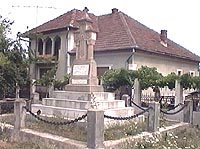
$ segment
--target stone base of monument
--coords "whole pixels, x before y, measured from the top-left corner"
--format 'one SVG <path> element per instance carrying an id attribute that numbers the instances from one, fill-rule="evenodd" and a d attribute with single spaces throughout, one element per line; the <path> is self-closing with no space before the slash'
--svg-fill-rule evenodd
<path id="1" fill-rule="evenodd" d="M 70 108 L 57 107 L 51 106 L 47 106 L 39 104 L 35 104 L 33 105 L 32 106 L 32 112 L 36 113 L 39 109 L 41 112 L 40 116 L 41 115 L 53 117 L 65 118 L 72 119 L 79 117 L 87 113 L 87 110 L 78 109 Z M 106 115 L 109 115 L 119 117 L 130 116 L 134 114 L 134 109 L 130 107 L 122 107 L 124 108 L 120 108 L 106 109 L 104 110 Z"/>
<path id="2" fill-rule="evenodd" d="M 98 85 L 77 85 L 69 84 L 71 85 L 66 85 L 65 88 L 66 91 L 71 91 L 86 92 L 103 92 L 104 90 L 102 86 Z"/>
<path id="3" fill-rule="evenodd" d="M 85 92 L 69 91 L 53 91 L 52 96 L 52 98 L 68 99 L 73 100 L 77 100 L 81 101 L 80 100 L 88 101 L 92 100 L 90 99 L 91 97 L 91 92 Z M 93 96 L 94 96 L 96 101 L 103 100 L 111 100 L 109 101 L 115 100 L 115 94 L 110 92 L 92 92 Z"/>
<path id="4" fill-rule="evenodd" d="M 55 116 L 72 119 L 79 117 L 87 113 L 87 110 L 92 107 L 91 106 L 92 103 L 91 100 L 93 98 L 95 101 L 98 109 L 102 109 L 104 110 L 106 115 L 114 116 L 119 117 L 125 117 L 129 116 L 134 115 L 134 109 L 131 107 L 125 107 L 125 101 L 123 100 L 115 100 L 115 96 L 114 93 L 104 92 L 93 92 L 93 94 L 91 98 L 91 94 L 88 92 L 82 92 L 62 91 L 53 91 L 52 96 L 51 98 L 43 98 L 42 100 L 42 104 L 32 104 L 31 109 L 32 107 L 32 112 L 36 113 L 39 109 L 40 110 L 42 115 Z"/>

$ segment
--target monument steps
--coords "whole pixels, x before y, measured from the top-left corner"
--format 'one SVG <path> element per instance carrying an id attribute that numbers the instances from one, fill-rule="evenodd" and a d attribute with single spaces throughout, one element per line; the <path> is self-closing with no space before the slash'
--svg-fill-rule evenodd
<path id="1" fill-rule="evenodd" d="M 42 103 L 44 105 L 48 106 L 63 107 L 67 108 L 82 109 L 87 109 L 91 107 L 91 101 L 79 100 L 62 99 L 58 98 L 43 98 Z M 121 108 L 119 107 L 123 108 L 125 104 L 125 101 L 121 100 L 114 100 L 110 101 L 108 100 L 102 101 L 104 100 L 101 100 L 97 101 L 98 106 L 100 109 L 104 109 Z"/>
<path id="2" fill-rule="evenodd" d="M 69 118 L 69 119 L 73 119 L 83 115 L 87 113 L 87 109 L 83 110 L 82 109 L 66 108 L 62 107 L 48 106 L 40 104 L 32 104 L 32 112 L 36 114 L 39 109 L 41 111 L 41 115 L 53 116 Z M 119 107 L 121 108 L 106 109 L 104 110 L 106 115 L 119 117 L 123 117 L 132 116 L 134 113 L 134 108 L 130 107 Z"/>
<path id="3" fill-rule="evenodd" d="M 67 91 L 53 91 L 52 93 L 52 97 L 55 98 L 67 99 L 76 100 L 83 100 L 88 101 L 91 95 L 91 92 L 83 92 Z M 115 100 L 115 94 L 110 92 L 92 92 L 93 95 L 95 99 L 99 101 L 100 100 L 108 100 L 110 101 Z"/>

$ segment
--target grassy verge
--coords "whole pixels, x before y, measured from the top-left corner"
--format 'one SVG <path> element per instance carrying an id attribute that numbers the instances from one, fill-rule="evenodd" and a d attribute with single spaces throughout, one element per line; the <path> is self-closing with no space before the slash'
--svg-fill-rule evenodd
<path id="1" fill-rule="evenodd" d="M 146 139 L 142 142 L 126 142 L 123 146 L 122 148 L 125 149 L 145 149 L 143 148 L 150 149 L 200 149 L 200 141 L 199 143 L 200 137 L 200 129 L 198 128 L 191 127 L 184 130 L 180 131 L 176 133 L 166 133 L 163 137 L 153 136 L 147 139 Z"/>
<path id="2" fill-rule="evenodd" d="M 0 131 L 0 149 L 53 149 L 53 147 L 40 146 L 40 145 L 30 142 L 10 142 L 10 136 L 9 132 L 8 132 L 5 130 L 2 131 L 2 128 Z"/>

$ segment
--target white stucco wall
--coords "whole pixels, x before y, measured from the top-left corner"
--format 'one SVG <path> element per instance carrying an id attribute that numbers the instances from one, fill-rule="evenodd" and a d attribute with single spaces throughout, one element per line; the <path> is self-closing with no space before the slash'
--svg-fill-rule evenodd
<path id="1" fill-rule="evenodd" d="M 182 70 L 182 74 L 187 73 L 191 71 L 195 71 L 195 75 L 198 75 L 198 63 L 197 63 L 190 61 L 176 58 L 172 58 L 167 56 L 163 56 L 151 54 L 147 54 L 143 52 L 136 52 L 134 55 L 134 61 L 137 65 L 137 68 L 140 68 L 142 65 L 150 67 L 156 67 L 158 72 L 163 73 L 161 74 L 166 75 L 172 72 L 173 72 L 177 73 L 177 69 L 178 69 Z"/>
<path id="2" fill-rule="evenodd" d="M 163 73 L 161 74 L 166 75 L 172 72 L 173 72 L 177 73 L 177 69 L 178 69 L 182 70 L 182 74 L 187 73 L 191 71 L 194 71 L 196 76 L 200 75 L 199 74 L 198 69 L 198 63 L 182 59 L 167 57 L 169 56 L 163 56 L 152 54 L 141 52 L 135 52 L 133 55 L 133 63 L 136 64 L 138 70 L 141 66 L 156 67 L 158 72 Z M 119 68 L 128 68 L 128 66 L 127 59 L 131 56 L 132 52 L 128 51 L 123 51 L 118 52 L 109 52 L 111 53 L 105 52 L 99 53 L 95 53 L 95 60 L 97 64 L 98 67 L 110 67 L 114 69 Z M 75 57 L 76 56 L 72 56 L 71 59 L 71 63 L 72 63 Z M 129 65 L 131 61 L 130 59 L 129 63 Z"/>
<path id="3" fill-rule="evenodd" d="M 105 66 L 110 66 L 114 69 L 119 68 L 127 68 L 128 62 L 127 64 L 127 59 L 128 59 L 131 53 L 132 52 L 119 52 L 121 53 L 115 52 L 110 52 L 112 53 L 105 52 L 107 53 L 101 53 L 95 54 L 95 59 L 98 67 Z"/>

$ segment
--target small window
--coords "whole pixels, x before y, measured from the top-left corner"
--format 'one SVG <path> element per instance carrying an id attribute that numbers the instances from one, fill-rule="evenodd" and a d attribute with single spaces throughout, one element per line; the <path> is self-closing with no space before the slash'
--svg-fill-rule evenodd
<path id="1" fill-rule="evenodd" d="M 191 77 L 194 77 L 195 75 L 195 71 L 190 71 L 189 73 Z"/>
<path id="2" fill-rule="evenodd" d="M 177 75 L 180 76 L 182 75 L 182 69 L 177 69 Z"/>

